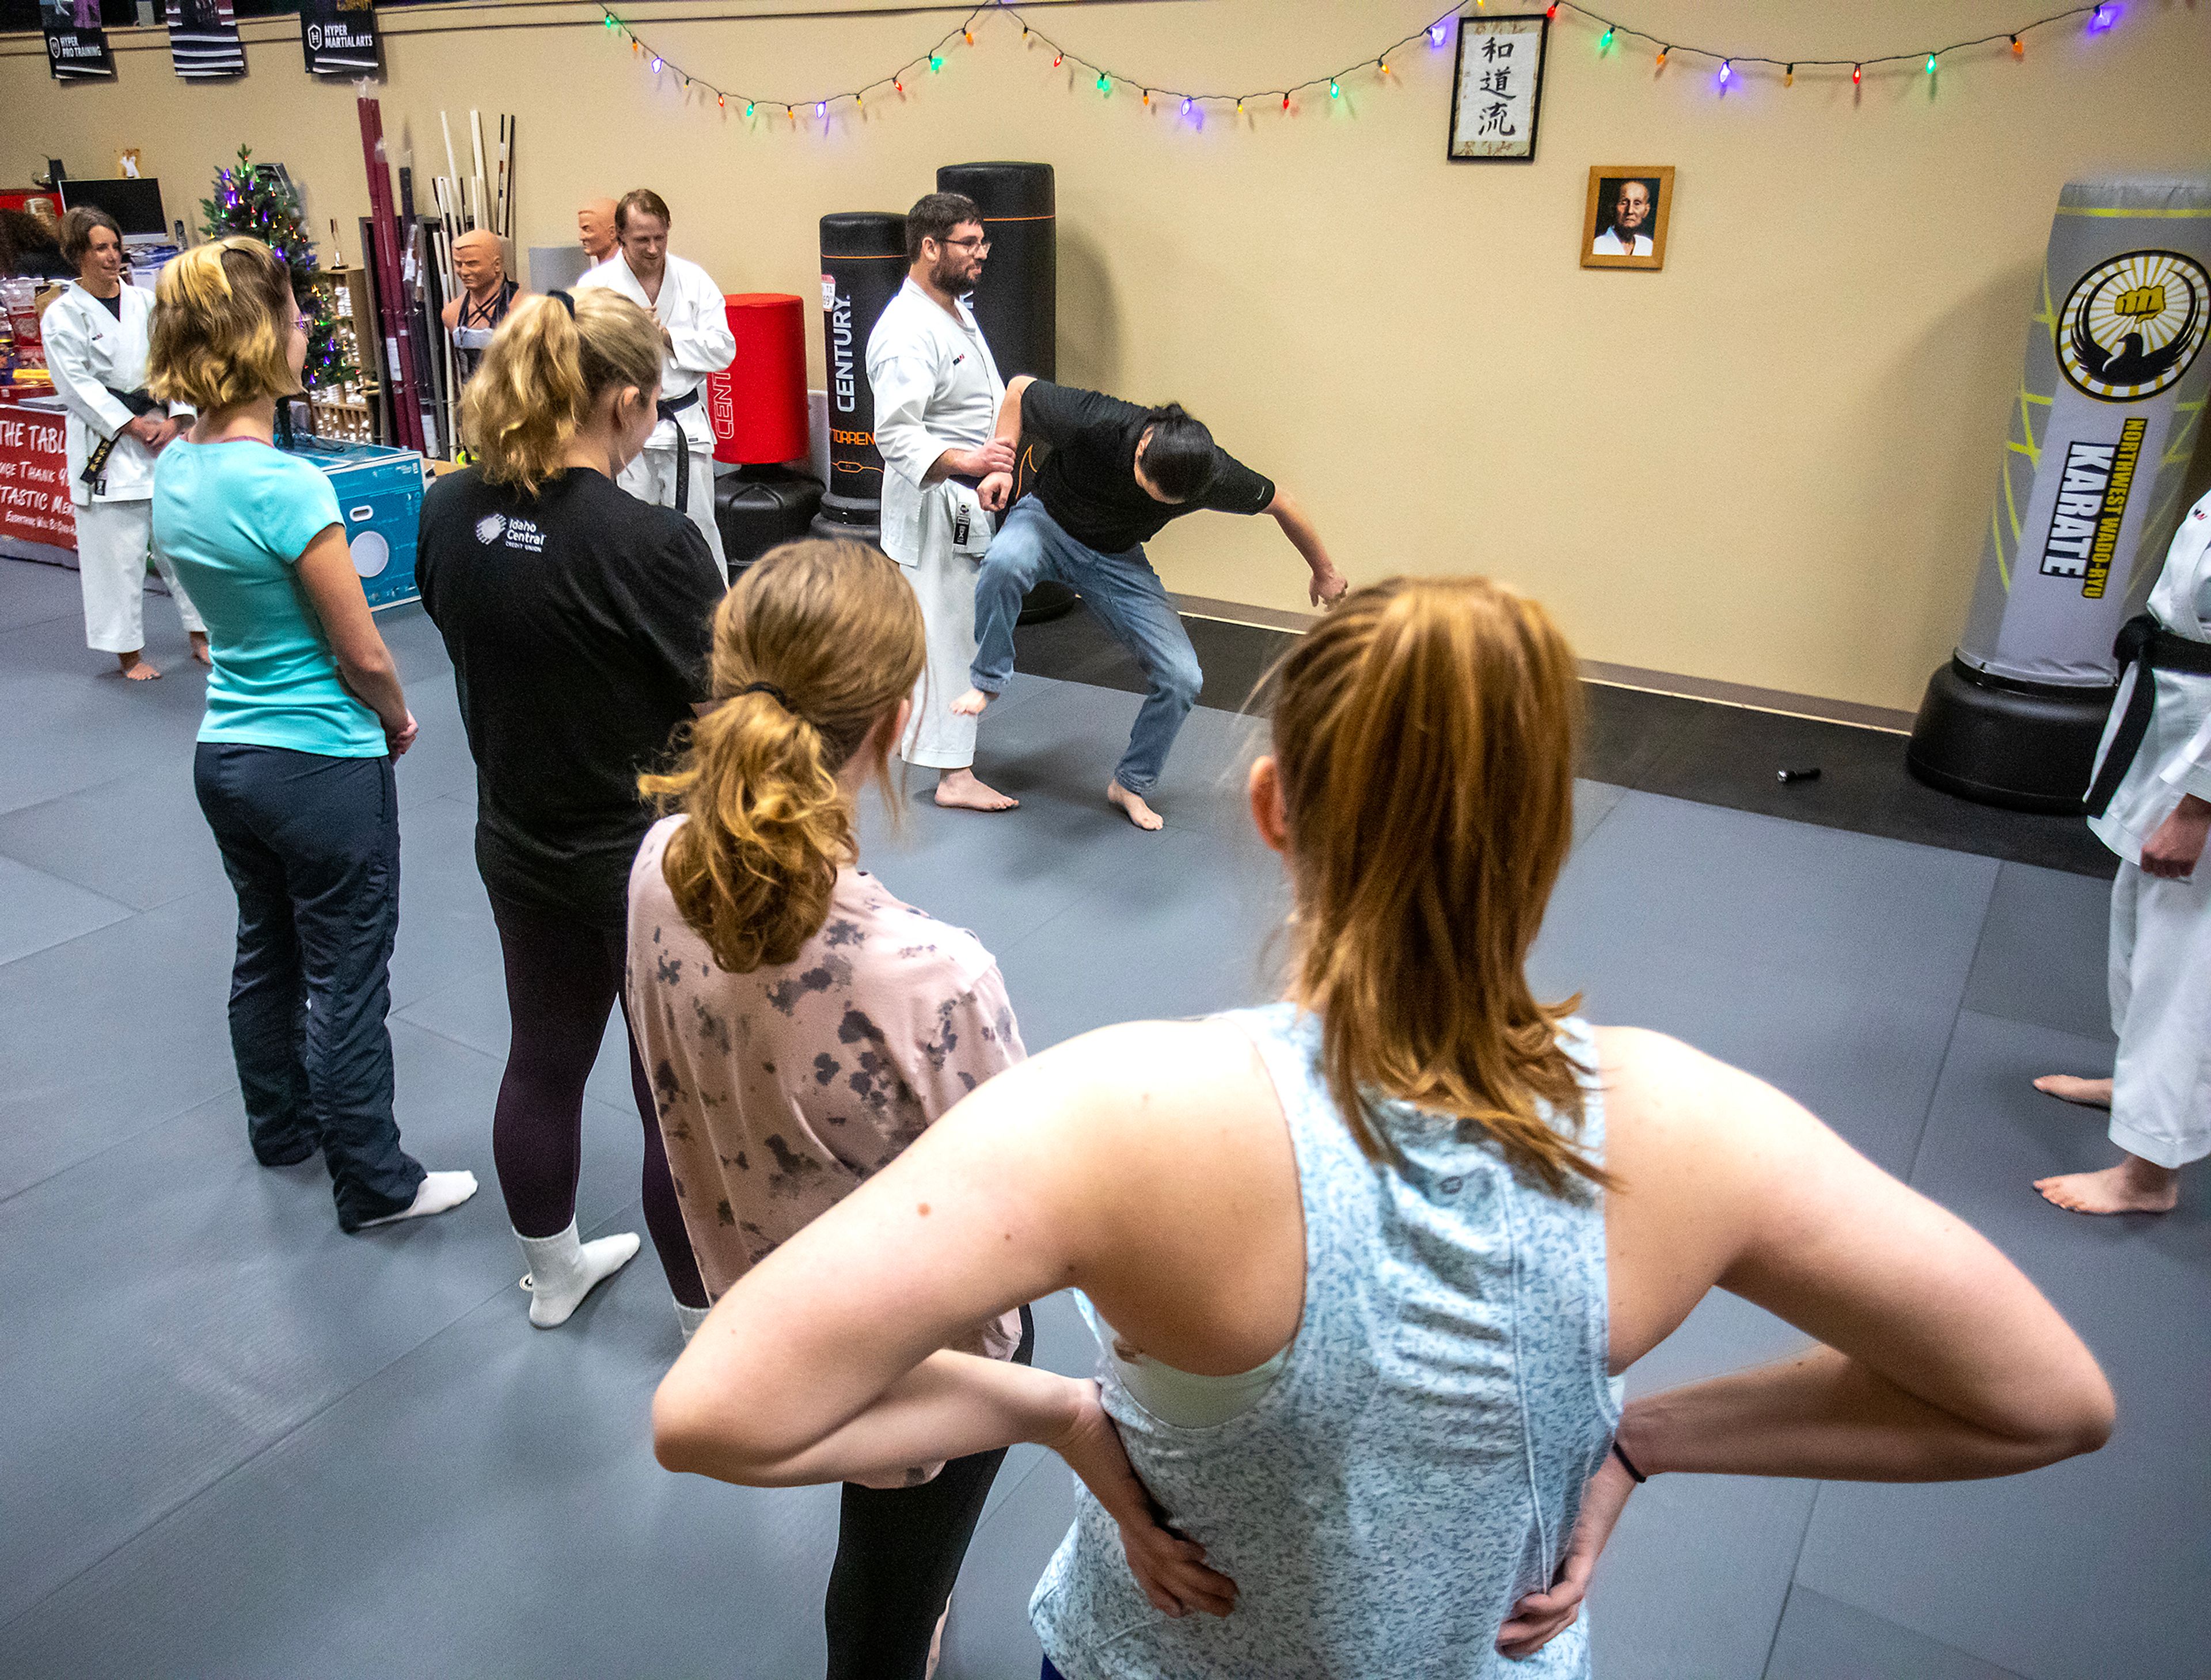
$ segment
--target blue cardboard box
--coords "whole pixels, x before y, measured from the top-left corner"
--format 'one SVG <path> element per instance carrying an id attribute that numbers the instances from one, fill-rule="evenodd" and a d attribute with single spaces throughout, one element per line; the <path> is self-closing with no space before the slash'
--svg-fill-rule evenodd
<path id="1" fill-rule="evenodd" d="M 427 475 L 424 458 L 415 452 L 385 446 L 303 437 L 297 438 L 292 451 L 328 474 L 336 495 L 354 562 L 371 609 L 379 609 L 416 599 L 419 594 L 415 578 L 420 515 Z"/>

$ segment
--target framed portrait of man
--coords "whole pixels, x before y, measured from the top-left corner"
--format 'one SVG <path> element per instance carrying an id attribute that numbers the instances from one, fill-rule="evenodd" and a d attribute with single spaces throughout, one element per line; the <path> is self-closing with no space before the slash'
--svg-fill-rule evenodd
<path id="1" fill-rule="evenodd" d="M 1590 170 L 1581 247 L 1582 267 L 1657 270 L 1663 267 L 1675 173 L 1673 166 L 1595 166 Z"/>

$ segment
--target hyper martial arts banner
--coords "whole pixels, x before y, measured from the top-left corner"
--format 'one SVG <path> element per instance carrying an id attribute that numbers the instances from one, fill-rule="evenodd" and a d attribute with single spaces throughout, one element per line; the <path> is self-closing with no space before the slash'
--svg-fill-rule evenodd
<path id="1" fill-rule="evenodd" d="M 175 74 L 184 79 L 209 79 L 243 75 L 246 67 L 243 46 L 238 33 L 232 0 L 166 0 L 166 20 L 170 34 Z"/>
<path id="2" fill-rule="evenodd" d="M 40 0 L 40 17 L 51 74 L 58 81 L 114 76 L 115 69 L 106 32 L 100 26 L 100 0 Z"/>
<path id="3" fill-rule="evenodd" d="M 300 11 L 306 69 L 312 75 L 351 77 L 373 74 L 380 68 L 379 33 L 373 0 L 305 0 Z"/>
<path id="4" fill-rule="evenodd" d="M 2069 182 L 2062 191 L 2029 327 L 2027 348 L 1975 595 L 1958 654 L 1968 664 L 2001 677 L 2060 686 L 2105 688 L 2117 680 L 2111 647 L 2120 623 L 2142 608 L 2179 515 L 2183 480 L 2203 420 L 2211 358 L 2202 354 L 2211 327 L 2211 178 L 2122 178 Z"/>

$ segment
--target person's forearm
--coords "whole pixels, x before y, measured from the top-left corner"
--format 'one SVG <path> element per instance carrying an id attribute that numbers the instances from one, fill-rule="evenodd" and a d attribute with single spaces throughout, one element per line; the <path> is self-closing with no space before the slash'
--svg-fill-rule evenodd
<path id="1" fill-rule="evenodd" d="M 2012 1435 L 1977 1424 L 1920 1399 L 1839 1353 L 1823 1348 L 1801 1357 L 1679 1387 L 1635 1401 L 1626 1408 L 1618 1433 L 1621 1448 L 1645 1475 L 1678 1471 L 1848 1480 L 1912 1482 L 1996 1477 L 2032 1469 L 2100 1446 L 2103 1432 L 2088 1427 Z"/>
<path id="2" fill-rule="evenodd" d="M 1051 1373 L 971 1355 L 940 1350 L 900 1379 L 857 1416 L 812 1442 L 791 1440 L 790 1429 L 692 1379 L 681 1362 L 663 1384 L 654 1404 L 655 1451 L 662 1465 L 744 1485 L 791 1486 L 896 1476 L 905 1469 L 1060 1435 L 1076 1413 L 1082 1385 Z"/>
<path id="3" fill-rule="evenodd" d="M 994 433 L 995 440 L 1009 445 L 1017 449 L 1023 434 L 1022 395 L 1033 379 L 1033 376 L 1020 375 L 1009 384 L 999 406 Z"/>
<path id="4" fill-rule="evenodd" d="M 669 335 L 670 358 L 678 369 L 700 375 L 722 372 L 730 366 L 735 355 L 736 342 L 726 324 L 708 320 L 683 331 L 671 331 Z"/>
<path id="5" fill-rule="evenodd" d="M 382 661 L 366 664 L 339 660 L 339 675 L 345 688 L 374 712 L 386 731 L 395 733 L 403 727 L 408 716 L 402 683 L 387 653 Z"/>
<path id="6" fill-rule="evenodd" d="M 1319 533 L 1298 505 L 1278 494 L 1271 511 L 1281 530 L 1317 576 L 1332 571 L 1332 563 Z"/>

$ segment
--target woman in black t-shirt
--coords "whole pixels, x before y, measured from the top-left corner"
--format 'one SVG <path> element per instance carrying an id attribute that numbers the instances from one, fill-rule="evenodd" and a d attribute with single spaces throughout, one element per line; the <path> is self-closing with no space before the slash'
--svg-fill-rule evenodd
<path id="1" fill-rule="evenodd" d="M 681 514 L 634 500 L 613 482 L 653 431 L 663 349 L 654 318 L 613 292 L 517 300 L 464 394 L 462 432 L 481 464 L 439 480 L 425 499 L 416 573 L 423 602 L 451 653 L 462 717 L 478 771 L 477 858 L 503 947 L 512 1039 L 494 1118 L 494 1161 L 529 1268 L 532 1324 L 552 1328 L 639 1250 L 634 1233 L 580 1242 L 574 1219 L 585 1086 L 625 975 L 626 887 L 633 858 L 653 817 L 635 791 L 638 773 L 661 759 L 704 698 L 711 616 L 725 587 L 704 541 Z M 630 1076 L 644 1131 L 644 1212 L 688 1336 L 708 1306 L 673 1191 L 652 1095 L 632 1041 Z"/>

